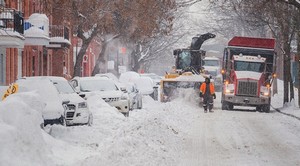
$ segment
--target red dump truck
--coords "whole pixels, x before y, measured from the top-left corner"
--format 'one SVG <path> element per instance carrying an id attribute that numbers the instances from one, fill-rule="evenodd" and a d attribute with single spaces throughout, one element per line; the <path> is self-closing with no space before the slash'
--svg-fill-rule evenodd
<path id="1" fill-rule="evenodd" d="M 272 84 L 275 74 L 275 67 L 276 55 L 274 50 L 275 46 L 275 40 L 272 38 L 265 38 L 245 37 L 235 36 L 228 42 L 228 46 L 224 50 L 222 65 L 223 88 L 221 101 L 222 103 L 222 110 L 232 110 L 236 106 L 245 106 L 256 107 L 256 110 L 259 111 L 270 112 L 271 94 L 271 88 Z"/>

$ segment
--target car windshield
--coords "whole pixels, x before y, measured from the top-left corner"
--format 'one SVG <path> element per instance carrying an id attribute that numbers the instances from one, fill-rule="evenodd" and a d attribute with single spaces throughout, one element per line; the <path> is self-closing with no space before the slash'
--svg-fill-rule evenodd
<path id="1" fill-rule="evenodd" d="M 59 80 L 58 81 L 54 81 L 53 83 L 57 89 L 59 93 L 75 93 L 75 92 L 74 90 L 68 82 L 69 81 L 65 81 Z"/>
<path id="2" fill-rule="evenodd" d="M 114 91 L 118 90 L 118 89 L 114 82 L 110 80 L 98 80 L 94 79 L 96 80 L 90 79 L 92 80 L 81 80 L 80 83 L 80 87 L 81 91 Z"/>
<path id="3" fill-rule="evenodd" d="M 204 66 L 219 66 L 219 61 L 217 60 L 204 60 Z"/>

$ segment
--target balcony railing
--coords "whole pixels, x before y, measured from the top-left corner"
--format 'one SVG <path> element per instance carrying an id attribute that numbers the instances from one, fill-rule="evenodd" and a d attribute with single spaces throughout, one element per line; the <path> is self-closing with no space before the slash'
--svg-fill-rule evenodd
<path id="1" fill-rule="evenodd" d="M 22 13 L 13 9 L 12 9 L 1 7 L 0 10 L 0 45 L 1 47 L 12 48 L 24 48 L 24 39 L 25 41 L 24 34 L 24 29 L 23 27 L 24 21 Z"/>
<path id="2" fill-rule="evenodd" d="M 21 34 L 24 34 L 24 29 L 23 27 L 24 21 L 22 13 L 13 9 L 5 8 L 4 7 L 1 11 L 0 16 L 0 28 L 5 30 L 8 31 L 15 31 Z"/>
<path id="3" fill-rule="evenodd" d="M 50 38 L 50 42 L 57 43 L 70 43 L 69 30 L 69 28 L 63 25 L 50 25 L 50 36 L 49 34 Z"/>

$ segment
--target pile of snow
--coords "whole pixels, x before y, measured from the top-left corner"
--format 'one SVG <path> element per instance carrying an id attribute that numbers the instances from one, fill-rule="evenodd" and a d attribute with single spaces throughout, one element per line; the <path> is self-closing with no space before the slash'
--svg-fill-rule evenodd
<path id="1" fill-rule="evenodd" d="M 158 164 L 165 165 L 176 165 L 179 159 L 178 152 L 181 148 L 177 144 L 182 141 L 182 138 L 185 134 L 180 127 L 180 122 L 178 125 L 178 121 L 183 121 L 178 115 L 171 113 L 179 108 L 173 110 L 170 106 L 163 107 L 155 101 L 150 96 L 144 96 L 144 109 L 131 111 L 129 119 L 123 116 L 117 109 L 110 106 L 102 100 L 99 96 L 96 95 L 88 98 L 88 104 L 94 116 L 94 123 L 92 127 L 86 126 L 62 127 L 64 126 L 53 126 L 50 134 L 55 138 L 69 143 L 75 146 L 81 146 L 80 156 L 77 151 L 69 151 L 65 157 L 61 156 L 59 157 L 67 158 L 71 162 L 59 163 L 57 164 L 72 165 L 87 165 L 91 166 L 95 165 L 108 165 L 112 166 L 123 165 L 146 165 Z M 182 123 L 189 123 L 185 119 Z"/>
<path id="2" fill-rule="evenodd" d="M 0 165 L 26 165 L 30 166 L 37 165 L 48 165 L 47 161 L 51 161 L 51 158 L 49 158 L 50 152 L 46 147 L 46 143 L 43 137 L 43 131 L 40 126 L 43 121 L 41 111 L 45 105 L 38 99 L 40 98 L 37 94 L 32 92 L 33 93 L 21 93 L 8 96 L 4 101 L 0 102 L 0 147 Z"/>

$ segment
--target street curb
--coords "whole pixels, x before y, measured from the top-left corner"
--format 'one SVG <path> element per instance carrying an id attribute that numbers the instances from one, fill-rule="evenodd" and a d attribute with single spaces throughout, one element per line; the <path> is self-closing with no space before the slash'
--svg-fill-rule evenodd
<path id="1" fill-rule="evenodd" d="M 278 112 L 287 116 L 293 117 L 294 118 L 298 120 L 300 120 L 300 117 L 298 117 L 292 114 L 287 113 L 280 111 L 280 109 L 279 108 L 275 108 L 272 106 L 271 106 L 274 110 Z"/>

